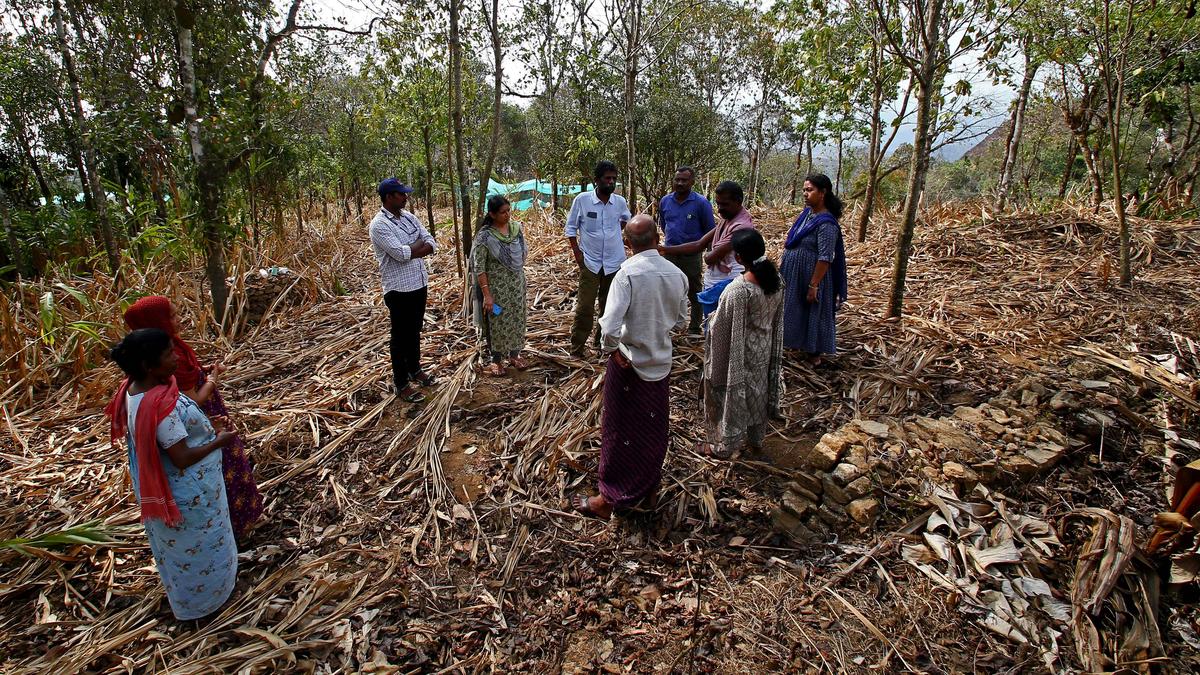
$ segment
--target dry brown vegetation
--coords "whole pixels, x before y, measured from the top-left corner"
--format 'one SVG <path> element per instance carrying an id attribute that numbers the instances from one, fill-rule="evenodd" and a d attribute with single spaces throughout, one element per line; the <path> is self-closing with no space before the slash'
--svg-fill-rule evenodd
<path id="1" fill-rule="evenodd" d="M 840 319 L 842 352 L 832 370 L 786 367 L 785 423 L 777 427 L 764 455 L 714 463 L 691 452 L 701 428 L 696 397 L 702 343 L 680 341 L 673 373 L 672 443 L 659 507 L 603 525 L 565 512 L 566 494 L 593 486 L 598 444 L 600 365 L 566 357 L 573 284 L 557 225 L 531 221 L 529 350 L 535 367 L 509 379 L 483 379 L 474 368 L 475 335 L 458 311 L 462 285 L 451 253 L 435 257 L 425 351 L 442 381 L 424 406 L 405 407 L 388 392 L 386 320 L 366 239 L 358 227 L 312 231 L 253 256 L 255 264 L 285 264 L 300 273 L 300 305 L 278 305 L 262 323 L 196 337 L 202 355 L 227 355 L 226 399 L 247 437 L 267 503 L 266 521 L 240 559 L 238 588 L 220 614 L 197 623 L 172 619 L 139 526 L 122 451 L 110 449 L 101 408 L 119 379 L 99 344 L 71 322 L 93 322 L 106 341 L 116 338 L 120 303 L 107 278 L 58 280 L 81 292 L 82 300 L 47 281 L 3 293 L 3 435 L 0 439 L 0 537 L 31 537 L 100 518 L 112 542 L 0 552 L 0 660 L 10 672 L 462 671 L 751 672 L 774 671 L 1037 671 L 1045 668 L 1045 652 L 1000 638 L 901 557 L 899 528 L 924 509 L 921 494 L 889 494 L 877 529 L 802 548 L 771 530 L 767 515 L 814 438 L 851 419 L 938 413 L 986 399 L 1028 373 L 1063 379 L 1083 365 L 1130 386 L 1128 404 L 1151 428 L 1124 425 L 1109 441 L 1077 451 L 1052 475 L 992 494 L 1012 509 L 1059 525 L 1067 547 L 1057 564 L 1065 599 L 1082 536 L 1069 537 L 1063 518 L 1081 506 L 1104 508 L 1134 519 L 1144 542 L 1171 476 L 1162 429 L 1195 440 L 1200 303 L 1200 225 L 1134 220 L 1137 280 L 1130 290 L 1116 286 L 1111 219 L 1073 211 L 997 218 L 962 205 L 930 209 L 912 254 L 906 318 L 882 321 L 889 279 L 892 226 L 880 224 L 868 243 L 849 245 L 851 298 Z M 1133 667 L 1196 669 L 1194 596 L 1165 594 L 1158 618 L 1167 651 Z M 160 263 L 127 279 L 141 290 L 171 294 L 196 325 L 207 326 L 200 274 Z M 1143 362 L 1147 354 L 1174 354 L 1193 386 L 1157 382 Z M 777 248 L 792 214 L 764 210 L 755 217 Z M 53 345 L 42 336 L 38 301 L 48 291 L 58 302 Z M 1079 667 L 1070 632 L 1060 637 L 1055 669 Z"/>

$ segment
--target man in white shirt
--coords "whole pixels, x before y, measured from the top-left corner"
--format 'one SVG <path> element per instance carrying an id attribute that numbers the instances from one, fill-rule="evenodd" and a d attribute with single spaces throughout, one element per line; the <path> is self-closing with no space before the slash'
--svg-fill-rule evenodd
<path id="1" fill-rule="evenodd" d="M 657 253 L 658 229 L 649 215 L 635 216 L 625 228 L 625 239 L 635 254 L 622 264 L 611 284 L 607 305 L 600 322 L 603 350 L 610 355 L 605 374 L 601 454 L 598 474 L 599 495 L 573 495 L 572 506 L 585 515 L 608 519 L 614 510 L 630 507 L 657 493 L 669 437 L 669 377 L 672 360 L 671 331 L 689 323 L 688 279 L 684 272 Z"/>
<path id="2" fill-rule="evenodd" d="M 573 201 L 564 229 L 579 271 L 579 285 L 576 308 L 571 335 L 571 354 L 581 357 L 585 356 L 588 335 L 592 332 L 595 307 L 598 301 L 600 314 L 604 315 L 608 291 L 614 276 L 626 257 L 621 232 L 631 215 L 624 197 L 614 194 L 618 170 L 612 162 L 600 161 L 594 169 L 595 190 L 581 194 Z M 599 336 L 597 332 L 595 342 L 598 349 Z"/>
<path id="3" fill-rule="evenodd" d="M 397 396 L 406 402 L 417 403 L 426 399 L 413 385 L 430 386 L 436 380 L 422 370 L 420 363 L 420 340 L 427 299 L 428 274 L 424 259 L 436 250 L 435 240 L 413 213 L 406 210 L 408 195 L 414 190 L 393 177 L 380 182 L 378 192 L 383 206 L 368 227 L 373 250 L 380 267 L 385 303 L 389 311 L 391 327 L 389 347 Z"/>

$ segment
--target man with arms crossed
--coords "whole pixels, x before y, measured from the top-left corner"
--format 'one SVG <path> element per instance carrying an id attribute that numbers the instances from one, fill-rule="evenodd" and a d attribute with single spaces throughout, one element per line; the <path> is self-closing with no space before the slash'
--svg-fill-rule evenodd
<path id="1" fill-rule="evenodd" d="M 378 192 L 383 205 L 368 227 L 373 250 L 379 264 L 385 303 L 390 313 L 390 354 L 397 397 L 413 404 L 426 399 L 413 385 L 430 386 L 436 381 L 422 370 L 420 363 L 420 340 L 427 299 L 428 274 L 424 259 L 435 251 L 435 240 L 414 215 L 405 209 L 412 188 L 391 177 L 379 183 Z"/>

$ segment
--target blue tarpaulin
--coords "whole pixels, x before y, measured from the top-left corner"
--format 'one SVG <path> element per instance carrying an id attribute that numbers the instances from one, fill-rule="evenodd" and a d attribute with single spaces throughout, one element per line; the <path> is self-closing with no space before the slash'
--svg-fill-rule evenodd
<path id="1" fill-rule="evenodd" d="M 552 183 L 535 179 L 531 179 L 517 183 L 506 184 L 495 181 L 489 179 L 487 196 L 502 195 L 508 198 L 512 202 L 513 210 L 522 211 L 533 208 L 536 200 L 537 205 L 544 208 L 550 206 L 553 190 Z M 584 189 L 578 184 L 560 184 L 558 186 L 558 196 L 571 198 L 581 193 Z M 477 180 L 473 185 L 475 190 L 479 189 L 480 184 Z M 560 201 L 560 205 L 564 205 L 564 201 Z M 586 189 L 591 189 L 590 184 Z"/>

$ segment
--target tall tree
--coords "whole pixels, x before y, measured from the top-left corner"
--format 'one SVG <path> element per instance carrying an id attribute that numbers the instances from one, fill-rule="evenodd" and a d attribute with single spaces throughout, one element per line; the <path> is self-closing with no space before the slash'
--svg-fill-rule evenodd
<path id="1" fill-rule="evenodd" d="M 19 43 L 0 33 L 0 127 L 19 151 L 21 157 L 34 177 L 39 191 L 45 204 L 50 205 L 53 200 L 52 178 L 39 154 L 38 120 L 51 116 L 52 105 L 48 102 L 54 95 L 50 85 L 55 79 L 52 69 L 38 53 L 27 44 Z"/>
<path id="2" fill-rule="evenodd" d="M 74 123 L 79 132 L 78 137 L 83 150 L 83 159 L 97 218 L 97 222 L 110 270 L 115 277 L 119 275 L 120 259 L 109 213 L 106 193 L 99 176 L 94 134 L 84 110 L 79 77 L 75 65 L 75 61 L 65 28 L 66 22 L 61 0 L 53 0 L 53 16 L 64 68 L 67 76 L 71 94 Z"/>
<path id="3" fill-rule="evenodd" d="M 223 324 L 228 297 L 225 281 L 226 216 L 225 187 L 230 177 L 262 149 L 267 131 L 266 89 L 270 80 L 268 68 L 283 42 L 299 31 L 338 32 L 359 36 L 369 35 L 378 19 L 373 19 L 364 30 L 349 30 L 341 26 L 307 25 L 300 22 L 302 0 L 292 0 L 281 26 L 273 29 L 269 16 L 260 29 L 253 29 L 257 16 L 253 7 L 241 7 L 247 15 L 236 15 L 206 7 L 194 7 L 186 0 L 176 0 L 174 7 L 174 25 L 179 66 L 178 79 L 182 111 L 194 168 L 197 214 L 206 260 L 206 270 L 216 322 Z M 195 32 L 200 24 L 210 31 L 207 43 L 215 50 L 221 45 L 231 51 L 207 58 L 209 81 L 200 81 Z M 223 109 L 228 99 L 217 94 L 224 87 L 247 90 L 244 108 Z M 236 133 L 246 140 L 240 143 L 232 142 Z M 225 133 L 219 140 L 213 132 L 219 129 Z"/>
<path id="4" fill-rule="evenodd" d="M 996 17 L 996 4 L 982 0 L 871 0 L 884 28 L 883 33 L 890 51 L 907 69 L 915 87 L 916 111 L 913 146 L 902 219 L 897 237 L 892 284 L 887 310 L 887 317 L 900 317 L 902 313 L 909 258 L 935 140 L 938 131 L 936 114 L 944 104 L 943 88 L 951 65 L 973 49 L 978 41 L 985 40 L 1001 25 L 1006 17 Z M 969 93 L 969 84 L 963 79 L 955 83 L 960 93 Z M 957 46 L 951 46 L 950 39 L 958 39 Z"/>
<path id="5" fill-rule="evenodd" d="M 645 70 L 653 65 L 660 54 L 654 51 L 656 43 L 677 27 L 677 22 L 697 5 L 696 1 L 673 3 L 660 0 L 609 0 L 604 6 L 608 24 L 614 27 L 612 51 L 617 57 L 615 62 L 621 75 L 621 97 L 626 169 L 625 196 L 632 211 L 637 212 L 637 183 L 638 179 L 637 126 L 636 106 L 638 80 Z"/>
<path id="6" fill-rule="evenodd" d="M 464 259 L 469 259 L 472 241 L 471 204 L 469 186 L 469 174 L 467 173 L 463 139 L 463 90 L 462 86 L 463 58 L 460 29 L 460 16 L 462 8 L 462 0 L 449 0 L 449 39 L 450 95 L 452 135 L 454 147 L 455 170 L 458 182 L 458 196 L 461 207 L 462 225 L 461 247 Z"/>
<path id="7" fill-rule="evenodd" d="M 913 81 L 911 77 L 890 123 L 891 131 L 884 139 L 884 105 L 895 98 L 905 70 L 898 60 L 891 58 L 886 49 L 882 16 L 857 0 L 850 5 L 852 25 L 859 29 L 859 36 L 867 36 L 867 43 L 864 47 L 866 68 L 865 78 L 870 84 L 870 98 L 867 121 L 868 128 L 867 155 L 863 196 L 857 228 L 857 241 L 865 242 L 870 221 L 874 214 L 878 198 L 878 187 L 883 163 L 906 117 L 913 88 Z"/>
<path id="8" fill-rule="evenodd" d="M 210 285 L 210 295 L 215 318 L 218 324 L 223 323 L 228 294 L 225 284 L 226 271 L 221 202 L 221 186 L 228 172 L 220 158 L 210 151 L 202 129 L 199 109 L 194 41 L 195 17 L 185 0 L 177 0 L 175 7 L 179 68 L 179 81 L 183 111 L 191 155 L 196 171 L 195 185 L 206 258 L 206 275 Z"/>
<path id="9" fill-rule="evenodd" d="M 1012 182 L 1023 132 L 1025 115 L 1034 78 L 1041 65 L 1041 59 L 1034 55 L 1035 43 L 1035 36 L 1028 32 L 1020 40 L 1023 62 L 1022 77 L 1016 98 L 1012 103 L 1005 143 L 1005 154 L 1001 165 L 996 206 L 1001 212 L 1006 208 L 1012 187 Z"/>
<path id="10" fill-rule="evenodd" d="M 1127 66 L 1135 32 L 1135 7 L 1138 0 L 1125 0 L 1124 17 L 1114 16 L 1112 0 L 1100 0 L 1102 7 L 1102 26 L 1097 36 L 1096 47 L 1101 65 L 1101 79 L 1105 90 L 1106 114 L 1113 189 L 1114 208 L 1118 224 L 1119 246 L 1119 277 L 1122 285 L 1131 285 L 1132 277 L 1129 224 L 1126 215 L 1126 206 L 1123 179 L 1124 172 L 1121 135 L 1125 84 L 1128 74 Z"/>
<path id="11" fill-rule="evenodd" d="M 502 65 L 503 57 L 500 34 L 499 0 L 491 0 L 491 9 L 488 11 L 488 0 L 481 0 L 483 18 L 488 28 L 493 55 L 493 102 L 491 124 L 491 135 L 487 157 L 483 170 L 480 176 L 479 205 L 477 212 L 482 215 L 501 133 L 501 113 L 503 70 Z"/>
<path id="12" fill-rule="evenodd" d="M 524 0 L 519 24 L 539 27 L 526 39 L 515 44 L 515 52 L 525 68 L 517 80 L 522 87 L 532 87 L 532 93 L 506 90 L 510 94 L 533 100 L 531 107 L 531 131 L 534 143 L 533 154 L 536 164 L 533 168 L 536 177 L 548 176 L 551 184 L 551 203 L 554 210 L 559 207 L 560 181 L 572 169 L 569 158 L 573 127 L 576 121 L 570 113 L 574 109 L 576 101 L 561 100 L 575 50 L 575 37 L 582 25 L 574 14 L 579 9 L 575 3 L 553 3 L 540 0 Z"/>

